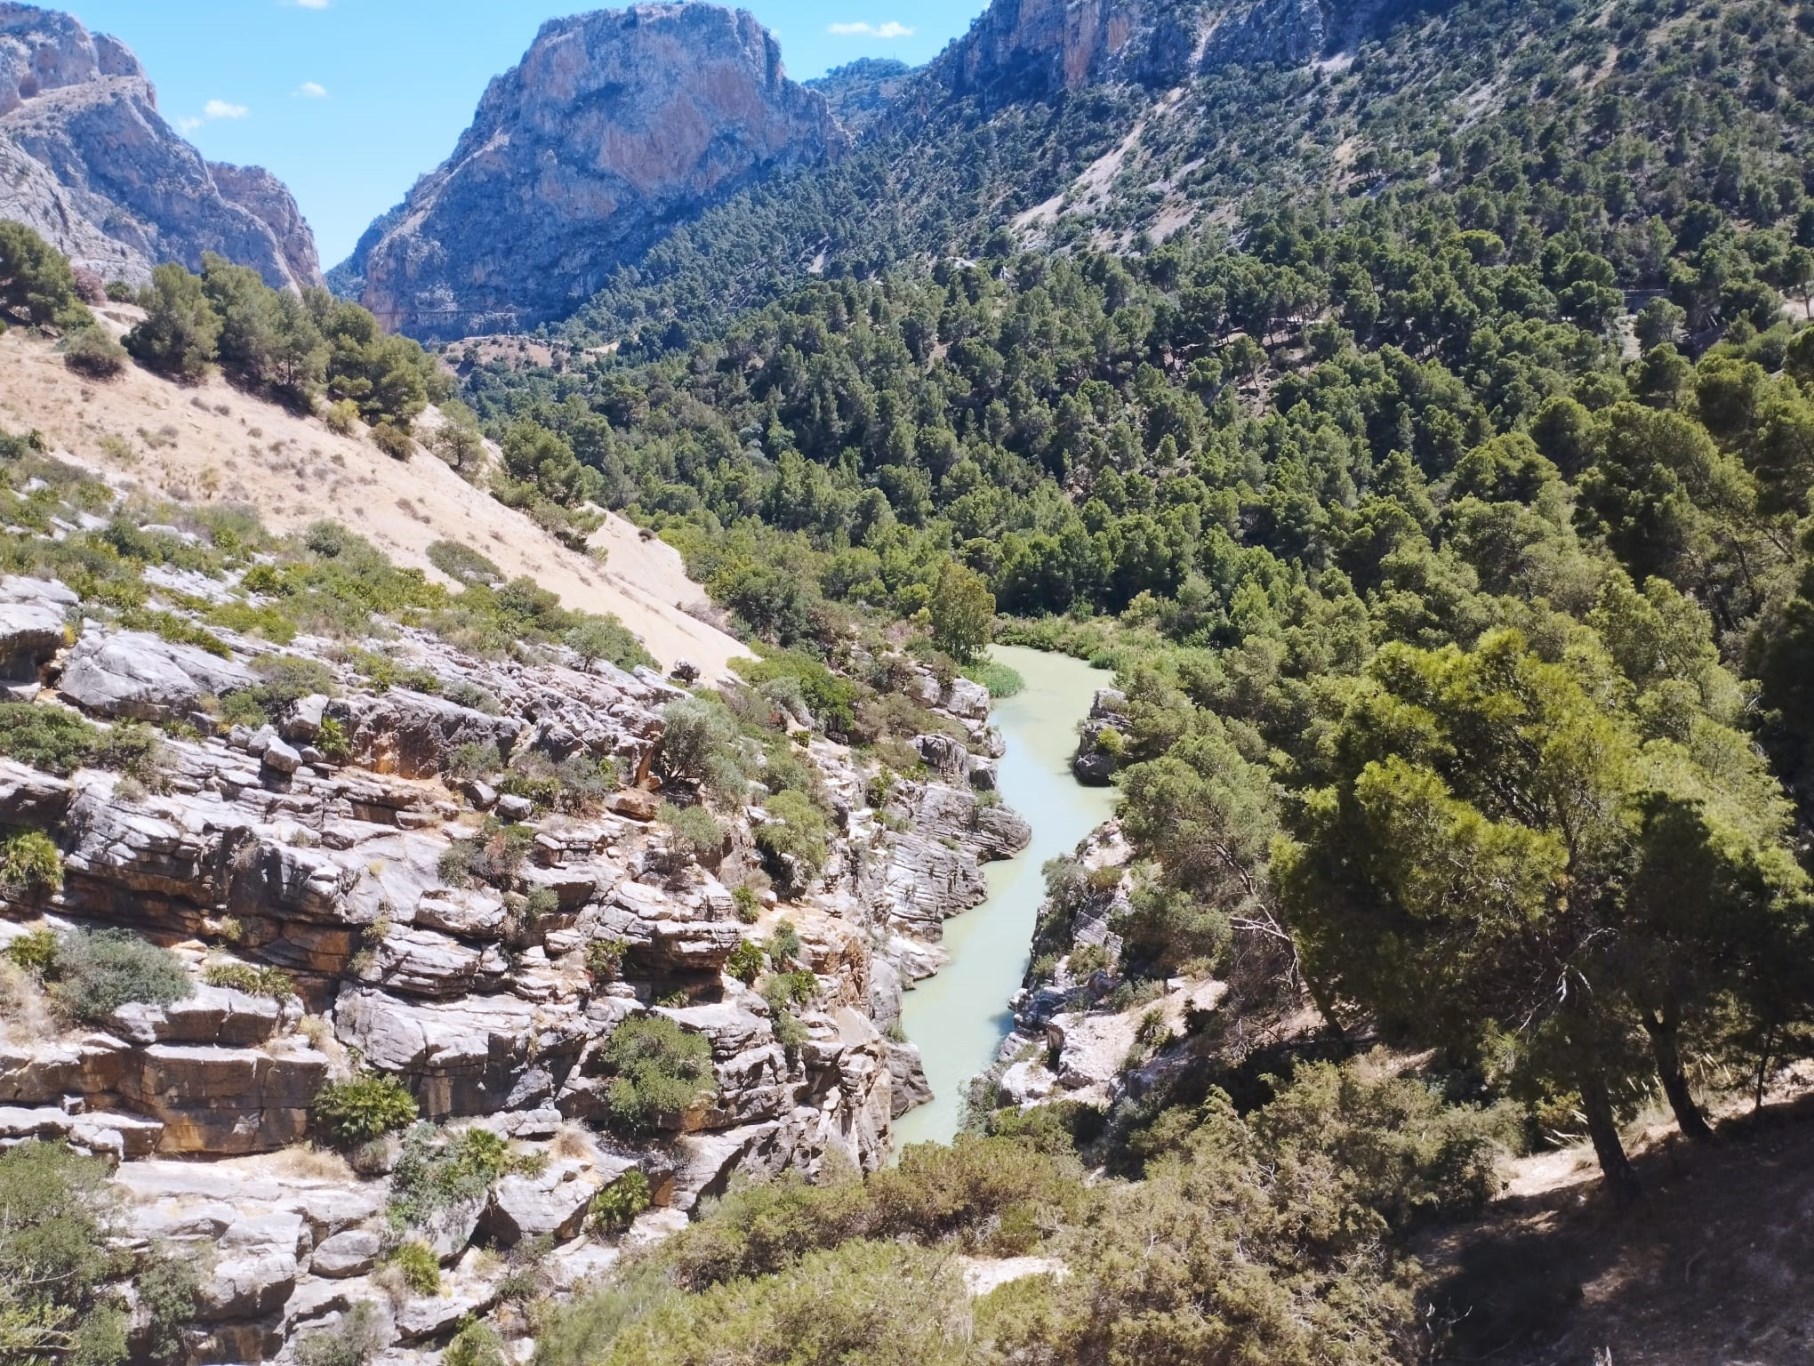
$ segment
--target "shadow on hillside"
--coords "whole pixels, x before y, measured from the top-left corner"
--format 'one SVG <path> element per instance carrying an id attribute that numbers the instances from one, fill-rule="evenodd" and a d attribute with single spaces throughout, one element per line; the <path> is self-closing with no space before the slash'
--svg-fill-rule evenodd
<path id="1" fill-rule="evenodd" d="M 1581 1366 L 1609 1360 L 1619 1366 L 1683 1366 L 1693 1363 L 1775 1366 L 1814 1361 L 1814 1096 L 1723 1125 L 1719 1142 L 1700 1150 L 1676 1138 L 1636 1160 L 1647 1193 L 1631 1209 L 1615 1209 L 1594 1184 L 1495 1202 L 1484 1222 L 1447 1231 L 1424 1255 L 1436 1278 L 1431 1319 L 1444 1326 L 1434 1361 L 1505 1366 Z"/>

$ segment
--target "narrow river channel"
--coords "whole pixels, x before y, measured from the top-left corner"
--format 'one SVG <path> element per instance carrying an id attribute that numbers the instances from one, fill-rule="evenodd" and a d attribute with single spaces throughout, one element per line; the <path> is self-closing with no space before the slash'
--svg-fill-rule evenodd
<path id="1" fill-rule="evenodd" d="M 1012 1024 L 1008 1001 L 1023 979 L 1044 886 L 1041 870 L 1046 861 L 1070 852 L 1085 835 L 1113 814 L 1113 789 L 1084 787 L 1073 778 L 1069 766 L 1076 742 L 1076 724 L 1087 715 L 1094 692 L 1112 683 L 1112 675 L 1071 657 L 1021 647 L 994 646 L 991 657 L 1018 672 L 1026 682 L 1023 691 L 994 705 L 993 718 L 1007 746 L 998 771 L 1003 800 L 1027 820 L 1033 833 L 1030 847 L 1015 859 L 986 866 L 988 899 L 945 925 L 944 946 L 952 957 L 951 966 L 906 994 L 902 1021 L 908 1037 L 919 1045 L 935 1098 L 894 1123 L 895 1152 L 916 1141 L 948 1142 L 958 1130 L 962 1084 L 989 1065 Z"/>

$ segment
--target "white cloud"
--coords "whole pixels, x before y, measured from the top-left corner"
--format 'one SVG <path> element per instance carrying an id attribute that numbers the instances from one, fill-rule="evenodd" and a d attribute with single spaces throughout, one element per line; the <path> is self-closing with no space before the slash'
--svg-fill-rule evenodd
<path id="1" fill-rule="evenodd" d="M 203 117 L 209 121 L 222 119 L 235 120 L 244 118 L 249 112 L 248 107 L 218 99 L 210 99 L 203 107 Z"/>
<path id="2" fill-rule="evenodd" d="M 330 0 L 291 0 L 298 7 L 314 10 L 323 10 L 329 7 Z"/>
<path id="3" fill-rule="evenodd" d="M 835 22 L 827 26 L 827 33 L 838 36 L 863 36 L 884 39 L 894 39 L 912 36 L 916 29 L 891 20 L 877 25 L 862 21 L 850 22 Z"/>
<path id="4" fill-rule="evenodd" d="M 205 121 L 201 118 L 192 116 L 181 116 L 176 120 L 178 128 L 184 132 L 192 132 L 200 128 Z"/>
<path id="5" fill-rule="evenodd" d="M 326 98 L 328 94 L 327 88 L 315 81 L 306 81 L 299 86 L 295 93 L 300 96 L 312 99 L 319 99 Z"/>

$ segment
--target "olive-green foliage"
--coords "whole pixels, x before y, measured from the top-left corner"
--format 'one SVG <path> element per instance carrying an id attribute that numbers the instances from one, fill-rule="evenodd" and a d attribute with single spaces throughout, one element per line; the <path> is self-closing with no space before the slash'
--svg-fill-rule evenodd
<path id="1" fill-rule="evenodd" d="M 317 1092 L 311 1104 L 311 1117 L 317 1131 L 335 1145 L 350 1148 L 412 1125 L 418 1113 L 415 1099 L 398 1079 L 385 1073 L 363 1073 L 347 1080 L 326 1082 Z"/>
<path id="2" fill-rule="evenodd" d="M 260 725 L 281 720 L 295 703 L 306 697 L 319 694 L 331 696 L 339 691 L 332 668 L 318 660 L 300 655 L 273 653 L 257 657 L 252 666 L 262 681 L 252 687 L 233 694 L 227 699 L 227 719 Z"/>
<path id="3" fill-rule="evenodd" d="M 416 1295 L 435 1296 L 440 1290 L 440 1265 L 435 1253 L 428 1245 L 418 1240 L 410 1240 L 401 1244 L 389 1254 L 388 1261 L 398 1272 L 404 1285 Z"/>
<path id="4" fill-rule="evenodd" d="M 444 1366 L 508 1366 L 511 1358 L 506 1354 L 502 1340 L 493 1328 L 473 1318 L 464 1324 L 443 1353 L 442 1360 Z"/>
<path id="5" fill-rule="evenodd" d="M 762 947 L 754 940 L 746 939 L 740 941 L 725 963 L 725 973 L 751 986 L 760 975 L 766 965 L 767 957 Z"/>
<path id="6" fill-rule="evenodd" d="M 999 701 L 1018 695 L 1025 688 L 1025 680 L 1017 671 L 1006 665 L 984 658 L 968 663 L 962 670 L 963 676 L 986 687 L 993 701 Z"/>
<path id="7" fill-rule="evenodd" d="M 811 1001 L 818 991 L 819 983 L 814 974 L 805 971 L 783 972 L 772 973 L 763 983 L 762 994 L 772 1011 L 779 1015 L 790 1007 L 803 1005 Z"/>
<path id="8" fill-rule="evenodd" d="M 793 860 L 796 881 L 802 888 L 812 883 L 823 869 L 829 854 L 829 823 L 822 810 L 805 794 L 789 790 L 775 793 L 764 803 L 768 818 L 754 830 L 756 843 L 773 865 L 771 872 L 782 872 L 784 858 Z"/>
<path id="9" fill-rule="evenodd" d="M 962 663 L 969 663 L 989 644 L 996 604 L 986 578 L 966 566 L 949 562 L 941 570 L 933 589 L 928 609 L 933 643 L 942 651 Z"/>
<path id="10" fill-rule="evenodd" d="M 731 664 L 741 678 L 758 687 L 785 681 L 795 686 L 799 698 L 815 722 L 833 735 L 848 735 L 855 723 L 855 708 L 865 690 L 850 678 L 835 673 L 819 660 L 797 652 L 773 651 L 756 660 L 736 659 Z"/>
<path id="11" fill-rule="evenodd" d="M 0 837 L 0 892 L 11 898 L 29 900 L 40 899 L 62 889 L 63 884 L 63 865 L 61 853 L 53 840 L 40 830 L 15 830 Z"/>
<path id="12" fill-rule="evenodd" d="M 665 780 L 689 782 L 727 801 L 743 801 L 748 785 L 740 739 L 734 720 L 718 698 L 690 697 L 669 703 L 663 711 L 664 730 L 656 759 L 657 768 Z"/>
<path id="13" fill-rule="evenodd" d="M 29 1363 L 69 1360 L 107 1366 L 125 1360 L 127 1317 L 119 1300 L 105 1289 L 107 1279 L 125 1269 L 109 1242 L 116 1229 L 106 1163 L 76 1154 L 63 1145 L 30 1140 L 0 1152 L 0 1190 L 5 1192 L 6 1218 L 0 1221 L 0 1346 L 8 1362 Z"/>
<path id="14" fill-rule="evenodd" d="M 783 968 L 797 960 L 801 952 L 802 942 L 796 925 L 789 919 L 776 922 L 768 944 L 768 952 L 771 962 L 778 968 Z"/>
<path id="15" fill-rule="evenodd" d="M 724 828 L 704 806 L 679 807 L 664 802 L 657 819 L 668 829 L 673 845 L 693 861 L 715 860 L 722 852 L 725 836 Z"/>
<path id="16" fill-rule="evenodd" d="M 653 662 L 634 635 L 615 616 L 591 616 L 580 621 L 565 633 L 562 641 L 579 656 L 583 665 L 589 670 L 596 662 L 605 661 L 625 669 Z"/>
<path id="17" fill-rule="evenodd" d="M 178 264 L 168 263 L 155 267 L 150 283 L 141 291 L 139 302 L 148 316 L 127 334 L 125 348 L 145 366 L 186 382 L 199 381 L 215 358 L 222 325 L 199 279 Z"/>
<path id="18" fill-rule="evenodd" d="M 98 324 L 77 327 L 65 335 L 60 348 L 67 366 L 73 371 L 89 379 L 106 380 L 114 378 L 124 370 L 129 358 L 125 350 L 104 327 Z"/>
<path id="19" fill-rule="evenodd" d="M 675 1119 L 716 1090 L 710 1043 L 704 1036 L 686 1031 L 665 1016 L 643 1015 L 625 1020 L 614 1030 L 602 1050 L 602 1059 L 614 1078 L 607 1094 L 607 1105 L 613 1122 L 630 1132 L 650 1132 Z"/>
<path id="20" fill-rule="evenodd" d="M 67 260 L 24 223 L 0 220 L 0 310 L 32 326 L 58 325 L 65 328 L 93 322 L 77 290 L 75 277 Z"/>
<path id="21" fill-rule="evenodd" d="M 444 540 L 439 540 L 430 544 L 426 553 L 432 565 L 461 584 L 480 583 L 494 587 L 503 583 L 506 577 L 502 570 L 492 561 L 481 553 L 462 543 Z"/>
<path id="22" fill-rule="evenodd" d="M 594 982 L 600 984 L 612 982 L 619 978 L 625 957 L 629 947 L 627 941 L 613 938 L 591 940 L 586 948 L 586 967 Z"/>
<path id="23" fill-rule="evenodd" d="M 651 1195 L 648 1180 L 642 1171 L 632 1168 L 596 1194 L 591 1204 L 591 1218 L 594 1225 L 604 1231 L 615 1232 L 625 1229 L 643 1212 L 650 1207 Z"/>
<path id="24" fill-rule="evenodd" d="M 482 881 L 498 887 L 513 880 L 527 857 L 534 838 L 534 832 L 522 824 L 506 824 L 488 815 L 476 836 L 453 841 L 438 862 L 438 875 L 451 886 L 466 887 Z"/>
<path id="25" fill-rule="evenodd" d="M 59 940 L 56 931 L 46 926 L 22 934 L 13 939 L 7 947 L 5 955 L 8 960 L 25 970 L 46 976 L 52 971 L 56 962 Z"/>
<path id="26" fill-rule="evenodd" d="M 382 1334 L 382 1321 L 375 1305 L 369 1299 L 354 1303 L 334 1327 L 302 1335 L 297 1342 L 296 1355 L 299 1366 L 368 1366 L 385 1344 Z"/>
<path id="27" fill-rule="evenodd" d="M 65 776 L 90 763 L 101 742 L 101 731 L 74 712 L 55 707 L 13 702 L 0 703 L 0 754 L 59 776 Z"/>
<path id="28" fill-rule="evenodd" d="M 138 1303 L 147 1320 L 145 1339 L 148 1354 L 154 1362 L 175 1362 L 183 1359 L 184 1345 L 180 1329 L 194 1318 L 202 1279 L 193 1251 L 155 1242 L 143 1257 L 134 1274 L 133 1283 Z"/>
<path id="29" fill-rule="evenodd" d="M 732 889 L 732 899 L 739 920 L 744 923 L 754 923 L 760 916 L 760 901 L 757 892 L 747 884 L 740 884 Z"/>
<path id="30" fill-rule="evenodd" d="M 60 939 L 53 965 L 48 973 L 51 995 L 58 1005 L 76 1018 L 89 1021 L 103 1021 L 121 1006 L 133 1002 L 162 1007 L 187 998 L 193 993 L 193 984 L 180 959 L 169 951 L 152 944 L 124 929 L 72 930 Z"/>
<path id="31" fill-rule="evenodd" d="M 531 1160 L 513 1155 L 506 1140 L 484 1129 L 474 1127 L 447 1136 L 428 1123 L 418 1123 L 408 1131 L 393 1176 L 387 1217 L 395 1230 L 432 1229 L 462 1207 L 481 1201 L 502 1175 L 534 1168 Z"/>
<path id="32" fill-rule="evenodd" d="M 294 981 L 287 972 L 274 967 L 232 961 L 211 963 L 204 969 L 203 978 L 206 985 L 229 988 L 251 994 L 283 1001 L 295 995 Z"/>

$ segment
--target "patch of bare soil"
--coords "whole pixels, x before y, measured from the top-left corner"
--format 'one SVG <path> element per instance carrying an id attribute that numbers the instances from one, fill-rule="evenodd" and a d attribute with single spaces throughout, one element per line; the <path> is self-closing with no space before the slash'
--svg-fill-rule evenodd
<path id="1" fill-rule="evenodd" d="M 1673 1134 L 1635 1159 L 1646 1192 L 1631 1208 L 1617 1209 L 1599 1190 L 1595 1172 L 1576 1155 L 1552 1154 L 1540 1159 L 1549 1169 L 1524 1172 L 1481 1221 L 1434 1235 L 1419 1253 L 1436 1278 L 1435 1315 L 1450 1325 L 1437 1362 L 1530 1366 L 1800 1366 L 1814 1361 L 1814 1095 L 1723 1124 L 1717 1143 L 1692 1145 Z"/>

